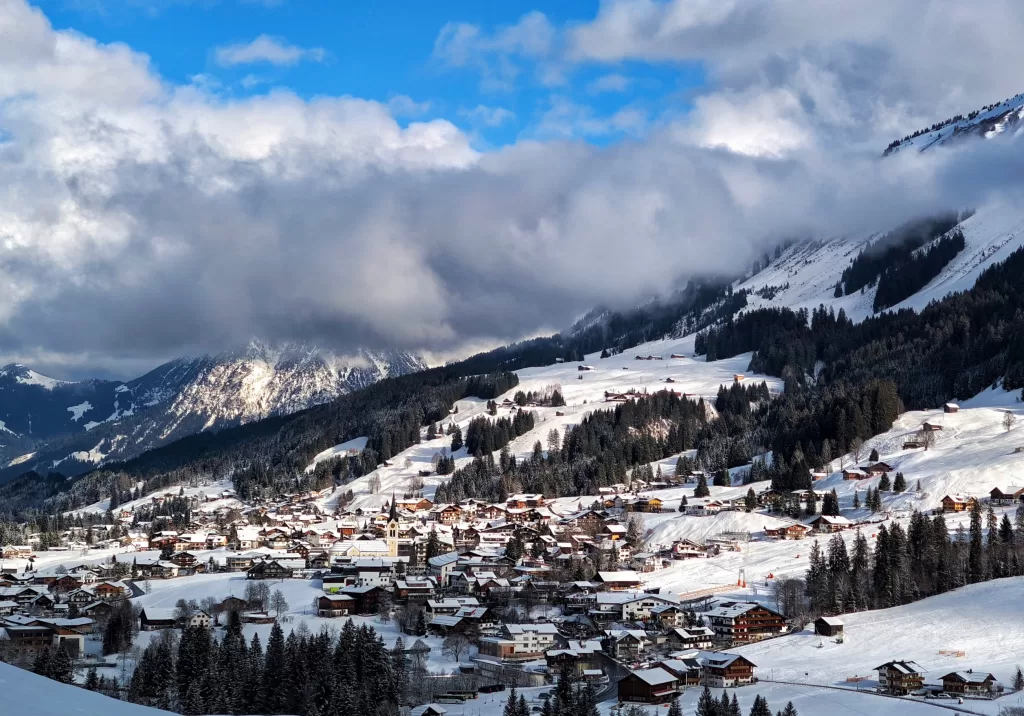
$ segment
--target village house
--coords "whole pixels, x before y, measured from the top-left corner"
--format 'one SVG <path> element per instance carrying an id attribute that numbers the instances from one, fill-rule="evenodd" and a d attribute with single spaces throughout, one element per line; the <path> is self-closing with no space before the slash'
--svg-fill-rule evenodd
<path id="1" fill-rule="evenodd" d="M 922 670 L 917 664 L 911 661 L 892 661 L 875 668 L 879 675 L 878 680 L 878 690 L 891 695 L 904 696 L 922 689 L 924 680 Z"/>
<path id="2" fill-rule="evenodd" d="M 173 628 L 177 626 L 177 622 L 175 618 L 174 610 L 165 608 L 143 608 L 140 614 L 140 627 L 142 631 L 149 631 Z"/>
<path id="3" fill-rule="evenodd" d="M 700 659 L 688 655 L 688 657 L 667 659 L 657 662 L 652 666 L 662 668 L 671 673 L 677 678 L 678 684 L 681 689 L 685 689 L 685 687 L 700 685 L 702 676 L 702 665 Z"/>
<path id="4" fill-rule="evenodd" d="M 618 700 L 622 702 L 633 702 L 651 704 L 669 703 L 678 695 L 678 680 L 676 676 L 664 668 L 657 668 L 639 670 L 630 673 L 618 682 L 617 687 Z"/>
<path id="5" fill-rule="evenodd" d="M 865 472 L 872 477 L 879 477 L 893 471 L 893 467 L 884 462 L 877 462 L 865 468 Z"/>
<path id="6" fill-rule="evenodd" d="M 1005 490 L 998 488 L 994 488 L 990 493 L 990 499 L 993 504 L 1000 505 L 1009 505 L 1024 500 L 1024 487 L 1011 486 Z"/>
<path id="7" fill-rule="evenodd" d="M 706 613 L 711 628 L 719 639 L 734 644 L 748 643 L 775 636 L 785 633 L 789 629 L 784 615 L 758 603 L 748 602 L 725 602 Z"/>
<path id="8" fill-rule="evenodd" d="M 941 677 L 943 691 L 948 694 L 963 695 L 986 696 L 992 693 L 996 687 L 996 681 L 992 673 L 976 672 L 969 670 L 949 673 Z"/>
<path id="9" fill-rule="evenodd" d="M 773 528 L 764 527 L 765 536 L 772 539 L 791 540 L 800 540 L 807 536 L 811 529 L 809 526 L 799 523 L 795 523 L 779 527 Z"/>
<path id="10" fill-rule="evenodd" d="M 618 591 L 632 589 L 639 587 L 642 582 L 638 574 L 634 571 L 601 571 L 595 576 L 594 581 L 601 583 L 607 590 Z"/>
<path id="11" fill-rule="evenodd" d="M 842 470 L 843 479 L 847 481 L 867 479 L 869 476 L 865 471 L 859 468 L 847 468 Z"/>
<path id="12" fill-rule="evenodd" d="M 647 633 L 643 630 L 635 629 L 610 629 L 604 631 L 605 635 L 603 641 L 605 650 L 612 658 L 625 663 L 634 663 L 640 661 L 641 656 L 650 643 Z"/>
<path id="13" fill-rule="evenodd" d="M 501 637 L 485 637 L 480 640 L 479 650 L 480 656 L 505 661 L 528 661 L 541 658 L 547 651 L 555 646 L 557 640 L 561 639 L 554 624 L 503 624 Z"/>
<path id="14" fill-rule="evenodd" d="M 820 515 L 811 521 L 810 526 L 820 533 L 833 533 L 852 528 L 854 525 L 850 520 L 842 516 Z"/>
<path id="15" fill-rule="evenodd" d="M 669 643 L 679 647 L 683 650 L 691 649 L 704 650 L 712 649 L 715 632 L 707 627 L 691 627 L 689 628 L 674 628 L 667 635 Z"/>
<path id="16" fill-rule="evenodd" d="M 377 612 L 381 602 L 386 596 L 386 592 L 381 586 L 349 586 L 341 588 L 340 593 L 351 596 L 354 601 L 354 613 L 364 615 L 373 614 Z"/>
<path id="17" fill-rule="evenodd" d="M 549 671 L 554 674 L 560 674 L 567 669 L 579 676 L 585 671 L 598 668 L 602 665 L 601 657 L 602 647 L 600 640 L 571 640 L 565 647 L 561 648 L 548 650 L 545 654 L 545 658 Z"/>
<path id="18" fill-rule="evenodd" d="M 977 501 L 974 497 L 957 494 L 946 494 L 941 501 L 943 512 L 962 512 L 970 510 Z"/>
<path id="19" fill-rule="evenodd" d="M 355 603 L 355 599 L 350 595 L 344 594 L 325 594 L 317 598 L 317 614 L 321 617 L 337 617 L 349 615 Z"/>
<path id="20" fill-rule="evenodd" d="M 751 684 L 754 679 L 755 664 L 741 655 L 722 653 L 715 653 L 702 657 L 702 680 L 705 685 L 712 688 L 729 688 Z"/>

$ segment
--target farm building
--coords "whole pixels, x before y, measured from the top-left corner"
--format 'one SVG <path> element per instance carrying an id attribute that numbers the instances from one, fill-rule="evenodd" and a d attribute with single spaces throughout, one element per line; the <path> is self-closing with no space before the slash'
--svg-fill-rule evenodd
<path id="1" fill-rule="evenodd" d="M 835 617 L 821 617 L 814 622 L 814 628 L 815 634 L 823 636 L 839 636 L 844 634 L 844 625 L 842 621 Z"/>
<path id="2" fill-rule="evenodd" d="M 893 695 L 904 696 L 919 690 L 923 687 L 923 678 L 922 669 L 915 663 L 911 661 L 891 661 L 873 669 L 879 673 L 878 684 L 879 691 Z"/>
<path id="3" fill-rule="evenodd" d="M 966 670 L 949 673 L 941 677 L 944 692 L 951 694 L 962 694 L 975 695 L 988 694 L 995 689 L 996 681 L 992 674 L 984 672 L 973 672 L 973 670 Z"/>

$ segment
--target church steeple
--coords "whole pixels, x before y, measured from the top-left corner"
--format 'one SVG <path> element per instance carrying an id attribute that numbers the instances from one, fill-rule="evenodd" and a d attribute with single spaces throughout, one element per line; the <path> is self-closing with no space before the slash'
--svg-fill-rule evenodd
<path id="1" fill-rule="evenodd" d="M 398 522 L 397 506 L 395 498 L 395 493 L 393 492 L 390 510 L 389 518 L 389 522 Z"/>

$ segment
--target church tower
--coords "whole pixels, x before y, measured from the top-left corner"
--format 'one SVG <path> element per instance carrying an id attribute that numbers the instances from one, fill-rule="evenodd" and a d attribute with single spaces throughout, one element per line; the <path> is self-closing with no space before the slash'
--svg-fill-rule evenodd
<path id="1" fill-rule="evenodd" d="M 398 535 L 399 523 L 395 495 L 393 492 L 389 517 L 386 528 L 386 539 L 389 557 L 398 557 Z"/>

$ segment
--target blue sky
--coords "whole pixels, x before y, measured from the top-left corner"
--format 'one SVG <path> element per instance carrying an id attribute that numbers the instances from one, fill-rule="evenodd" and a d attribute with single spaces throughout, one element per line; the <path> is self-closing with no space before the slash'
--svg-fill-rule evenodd
<path id="1" fill-rule="evenodd" d="M 702 69 L 693 63 L 569 63 L 560 61 L 557 36 L 549 50 L 541 54 L 518 52 L 474 53 L 465 62 L 453 62 L 434 48 L 447 23 L 475 25 L 484 38 L 491 38 L 539 8 L 534 0 L 402 2 L 358 2 L 289 0 L 44 0 L 37 3 L 57 29 L 73 29 L 103 42 L 122 42 L 150 56 L 157 71 L 168 81 L 181 84 L 201 80 L 215 83 L 219 92 L 229 96 L 261 94 L 283 86 L 306 98 L 318 95 L 346 95 L 388 102 L 401 123 L 443 116 L 469 132 L 479 148 L 498 146 L 523 138 L 573 138 L 601 144 L 641 135 L 660 118 L 677 116 L 688 109 L 692 92 L 703 85 Z M 256 62 L 228 65 L 217 48 L 246 45 L 264 34 L 279 44 L 306 52 L 290 64 Z M 592 20 L 598 11 L 598 0 L 567 0 L 540 7 L 551 26 L 557 29 Z M 514 65 L 513 78 L 501 72 Z"/>

